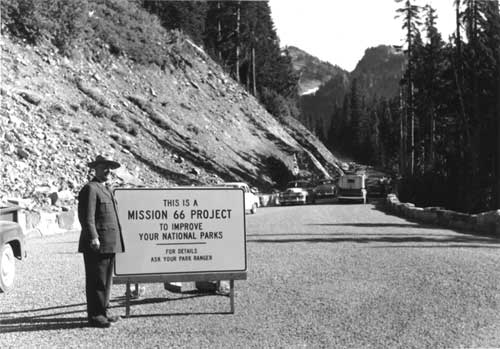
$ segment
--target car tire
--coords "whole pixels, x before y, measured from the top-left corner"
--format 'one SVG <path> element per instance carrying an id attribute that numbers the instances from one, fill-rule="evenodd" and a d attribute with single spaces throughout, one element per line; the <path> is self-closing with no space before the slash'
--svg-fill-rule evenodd
<path id="1" fill-rule="evenodd" d="M 254 203 L 252 206 L 251 210 L 251 214 L 256 214 L 257 208 L 257 204 Z"/>
<path id="2" fill-rule="evenodd" d="M 5 292 L 10 289 L 13 285 L 15 277 L 15 257 L 11 245 L 5 243 L 0 250 L 0 292 Z"/>

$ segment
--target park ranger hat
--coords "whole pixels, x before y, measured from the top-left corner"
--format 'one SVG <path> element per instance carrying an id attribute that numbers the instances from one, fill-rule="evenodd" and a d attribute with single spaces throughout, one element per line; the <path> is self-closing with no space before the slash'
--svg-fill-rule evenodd
<path id="1" fill-rule="evenodd" d="M 93 168 L 100 164 L 103 164 L 112 169 L 116 169 L 120 167 L 121 166 L 118 162 L 108 159 L 101 155 L 98 155 L 94 161 L 88 163 L 88 167 Z"/>

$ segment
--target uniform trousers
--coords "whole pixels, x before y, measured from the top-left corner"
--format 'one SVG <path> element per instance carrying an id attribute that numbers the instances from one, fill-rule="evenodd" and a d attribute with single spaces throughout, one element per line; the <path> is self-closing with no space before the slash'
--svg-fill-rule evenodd
<path id="1" fill-rule="evenodd" d="M 93 252 L 87 252 L 82 254 L 84 255 L 86 289 L 87 309 L 88 319 L 101 315 L 107 317 L 107 309 L 109 306 L 110 293 L 112 284 L 113 269 L 113 265 L 115 257 L 115 253 L 108 253 L 104 254 Z"/>

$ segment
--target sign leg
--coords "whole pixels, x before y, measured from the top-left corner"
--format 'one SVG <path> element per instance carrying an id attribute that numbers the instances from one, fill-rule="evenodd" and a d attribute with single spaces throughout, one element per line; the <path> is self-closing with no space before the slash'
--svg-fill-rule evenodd
<path id="1" fill-rule="evenodd" d="M 231 314 L 234 314 L 235 310 L 234 299 L 234 281 L 232 278 L 230 281 L 230 302 Z"/>
<path id="2" fill-rule="evenodd" d="M 126 298 L 125 302 L 126 308 L 126 312 L 125 317 L 127 317 L 128 318 L 130 314 L 130 299 L 131 293 L 130 286 L 130 282 L 127 282 L 126 285 Z"/>

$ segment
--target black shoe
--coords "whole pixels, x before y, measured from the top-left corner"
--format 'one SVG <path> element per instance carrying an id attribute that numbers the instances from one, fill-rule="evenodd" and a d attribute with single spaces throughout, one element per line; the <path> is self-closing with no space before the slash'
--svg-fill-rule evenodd
<path id="1" fill-rule="evenodd" d="M 109 323 L 117 322 L 121 317 L 118 315 L 109 315 L 106 317 Z"/>
<path id="2" fill-rule="evenodd" d="M 109 328 L 111 325 L 111 324 L 106 317 L 102 315 L 98 315 L 98 316 L 91 317 L 89 320 L 89 325 L 93 327 L 105 328 Z"/>

